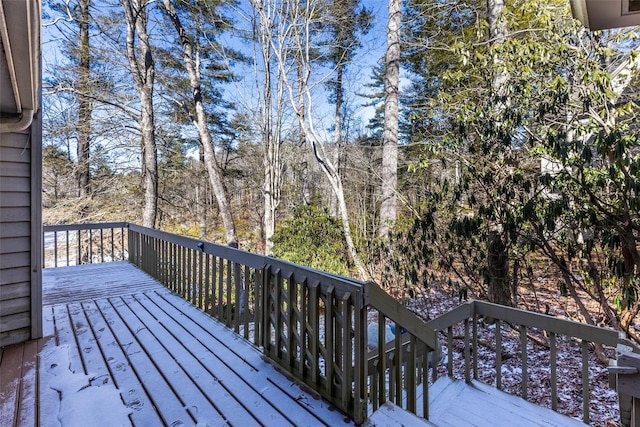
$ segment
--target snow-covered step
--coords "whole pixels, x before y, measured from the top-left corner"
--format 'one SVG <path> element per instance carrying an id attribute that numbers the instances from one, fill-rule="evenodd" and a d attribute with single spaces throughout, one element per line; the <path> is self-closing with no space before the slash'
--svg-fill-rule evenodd
<path id="1" fill-rule="evenodd" d="M 519 397 L 501 391 L 496 388 L 475 380 L 468 384 L 463 381 L 441 376 L 429 389 L 429 419 L 434 425 L 441 426 L 489 427 L 504 426 L 550 426 L 556 427 L 585 426 L 580 421 L 527 401 Z"/>
<path id="2" fill-rule="evenodd" d="M 367 427 L 406 427 L 413 426 L 417 427 L 426 426 L 435 426 L 435 424 L 429 422 L 389 402 L 387 402 L 377 409 L 362 426 Z"/>

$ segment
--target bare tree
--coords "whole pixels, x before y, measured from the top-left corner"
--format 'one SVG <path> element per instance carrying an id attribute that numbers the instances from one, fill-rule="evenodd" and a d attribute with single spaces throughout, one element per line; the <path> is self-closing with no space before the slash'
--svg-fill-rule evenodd
<path id="1" fill-rule="evenodd" d="M 158 198 L 158 181 L 157 150 L 155 136 L 155 124 L 153 99 L 155 72 L 155 67 L 147 27 L 148 18 L 147 7 L 148 3 L 143 0 L 121 0 L 127 21 L 126 48 L 126 54 L 140 101 L 140 116 L 139 120 L 143 158 L 142 172 L 144 185 L 145 197 L 143 216 L 143 226 L 155 228 L 156 221 Z M 136 35 L 138 44 L 136 48 Z"/>
<path id="2" fill-rule="evenodd" d="M 336 166 L 328 154 L 322 137 L 316 126 L 313 112 L 314 104 L 313 91 L 316 85 L 312 77 L 317 58 L 313 43 L 314 30 L 322 17 L 320 11 L 323 4 L 317 1 L 309 1 L 302 4 L 295 0 L 279 1 L 283 19 L 276 23 L 276 34 L 272 41 L 272 50 L 277 62 L 291 106 L 297 118 L 302 132 L 312 148 L 315 156 L 330 184 L 336 196 L 346 244 L 351 259 L 362 278 L 368 278 L 369 275 L 357 251 L 352 237 L 344 191 L 343 183 Z M 268 0 L 253 0 L 252 4 L 262 22 L 269 22 L 266 12 L 268 8 L 275 6 Z"/>
<path id="3" fill-rule="evenodd" d="M 270 255 L 273 247 L 272 240 L 275 230 L 278 209 L 281 201 L 282 179 L 282 162 L 281 158 L 282 134 L 282 124 L 284 109 L 284 91 L 283 80 L 277 65 L 274 71 L 274 55 L 272 51 L 272 41 L 275 23 L 280 13 L 279 9 L 270 4 L 265 4 L 264 12 L 261 19 L 253 15 L 252 20 L 253 33 L 259 52 L 254 51 L 254 71 L 256 79 L 256 91 L 259 97 L 260 137 L 262 141 L 264 177 L 263 188 L 264 213 L 263 220 L 263 235 L 265 243 L 265 254 Z"/>
<path id="4" fill-rule="evenodd" d="M 202 88 L 198 52 L 195 48 L 191 38 L 181 21 L 171 0 L 163 0 L 164 9 L 177 33 L 182 49 L 182 58 L 184 67 L 187 71 L 192 92 L 195 114 L 193 121 L 198 130 L 203 151 L 203 158 L 212 188 L 215 195 L 225 231 L 228 246 L 237 247 L 238 241 L 235 226 L 227 193 L 222 180 L 222 170 L 216 159 L 211 133 L 208 126 L 208 118 L 205 108 L 204 94 Z"/>

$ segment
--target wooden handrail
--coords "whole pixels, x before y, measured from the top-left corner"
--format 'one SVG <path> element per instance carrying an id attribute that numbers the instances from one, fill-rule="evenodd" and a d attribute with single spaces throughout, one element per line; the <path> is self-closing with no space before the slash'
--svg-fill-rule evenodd
<path id="1" fill-rule="evenodd" d="M 438 348 L 436 331 L 427 323 L 405 307 L 387 293 L 374 282 L 368 282 L 365 291 L 365 305 L 369 305 L 377 310 L 387 318 L 394 322 L 428 346 L 430 351 L 432 351 Z"/>
<path id="2" fill-rule="evenodd" d="M 114 228 L 126 228 L 130 226 L 130 224 L 126 222 L 108 222 L 106 223 L 98 223 L 76 224 L 43 225 L 43 232 L 73 231 L 86 230 L 90 230 Z"/>
<path id="3" fill-rule="evenodd" d="M 531 312 L 511 307 L 503 306 L 482 301 L 472 300 L 473 312 L 481 316 L 503 320 L 503 321 L 528 327 L 532 327 L 540 329 L 560 335 L 570 336 L 579 339 L 614 347 L 624 338 L 624 334 L 614 330 L 558 318 L 544 314 Z"/>

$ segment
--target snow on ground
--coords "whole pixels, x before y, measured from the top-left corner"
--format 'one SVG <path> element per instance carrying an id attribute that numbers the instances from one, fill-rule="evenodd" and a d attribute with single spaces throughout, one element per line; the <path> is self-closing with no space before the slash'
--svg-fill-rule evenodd
<path id="1" fill-rule="evenodd" d="M 69 347 L 66 345 L 45 347 L 41 355 L 41 365 L 45 372 L 42 385 L 57 391 L 60 399 L 57 414 L 50 414 L 54 419 L 45 420 L 44 425 L 60 425 L 66 427 L 102 426 L 106 427 L 127 426 L 131 425 L 128 415 L 132 412 L 124 404 L 121 399 L 119 390 L 105 378 L 100 378 L 71 371 L 70 364 Z"/>

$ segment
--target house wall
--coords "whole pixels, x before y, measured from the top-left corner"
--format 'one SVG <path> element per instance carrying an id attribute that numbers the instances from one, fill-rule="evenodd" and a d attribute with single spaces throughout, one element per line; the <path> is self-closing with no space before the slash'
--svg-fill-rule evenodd
<path id="1" fill-rule="evenodd" d="M 41 180 L 40 175 L 41 163 L 41 122 L 37 114 L 34 121 L 24 132 L 0 133 L 0 347 L 42 336 L 41 283 Z"/>

